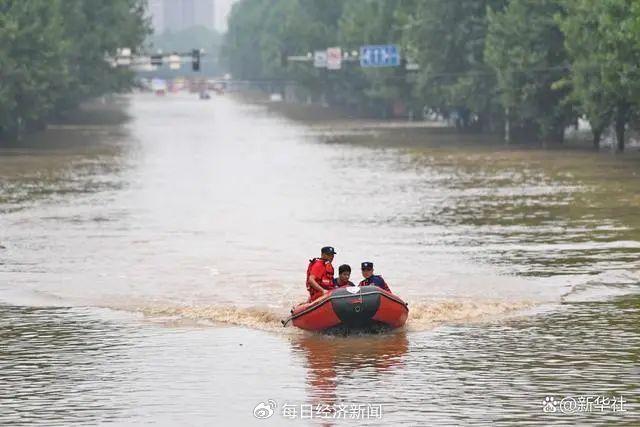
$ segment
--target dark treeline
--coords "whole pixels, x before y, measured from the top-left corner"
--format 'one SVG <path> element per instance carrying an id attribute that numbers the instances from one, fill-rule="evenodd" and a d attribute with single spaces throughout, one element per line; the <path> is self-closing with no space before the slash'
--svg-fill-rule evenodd
<path id="1" fill-rule="evenodd" d="M 640 111 L 640 2 L 632 0 L 280 0 L 242 0 L 233 6 L 223 50 L 230 69 L 237 79 L 287 79 L 297 81 L 312 97 L 321 98 L 334 105 L 342 105 L 373 115 L 380 106 L 387 108 L 400 101 L 416 112 L 425 106 L 446 116 L 454 114 L 459 127 L 477 132 L 503 132 L 508 121 L 509 134 L 515 139 L 562 143 L 565 127 L 577 122 L 579 116 L 591 124 L 594 145 L 598 148 L 603 131 L 611 127 L 615 130 L 618 149 L 624 149 L 625 133 Z M 331 46 L 340 46 L 350 51 L 364 44 L 382 44 L 399 43 L 405 58 L 419 65 L 419 70 L 408 72 L 403 69 L 362 69 L 354 63 L 347 64 L 339 71 L 316 69 L 309 63 L 294 63 L 281 60 L 285 55 L 301 55 Z"/>
<path id="2" fill-rule="evenodd" d="M 26 129 L 42 127 L 48 118 L 74 107 L 84 100 L 107 93 L 128 89 L 132 83 L 133 73 L 127 69 L 113 68 L 105 61 L 105 55 L 115 55 L 117 48 L 128 47 L 135 51 L 144 41 L 150 30 L 145 15 L 146 0 L 0 0 L 0 138 L 18 135 Z"/>

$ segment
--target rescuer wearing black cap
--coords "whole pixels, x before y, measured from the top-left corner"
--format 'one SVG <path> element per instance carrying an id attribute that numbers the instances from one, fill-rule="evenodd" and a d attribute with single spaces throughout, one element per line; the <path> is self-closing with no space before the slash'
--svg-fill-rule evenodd
<path id="1" fill-rule="evenodd" d="M 335 249 L 330 246 L 321 247 L 321 257 L 311 259 L 308 266 L 307 273 L 306 285 L 310 295 L 309 302 L 314 300 L 329 292 L 329 290 L 334 289 L 334 269 L 331 263 L 336 253 Z"/>
<path id="2" fill-rule="evenodd" d="M 377 286 L 382 289 L 388 292 L 391 292 L 389 287 L 383 278 L 379 275 L 373 275 L 373 262 L 362 262 L 361 265 L 362 274 L 364 278 L 359 284 L 359 286 L 367 286 L 372 285 Z"/>

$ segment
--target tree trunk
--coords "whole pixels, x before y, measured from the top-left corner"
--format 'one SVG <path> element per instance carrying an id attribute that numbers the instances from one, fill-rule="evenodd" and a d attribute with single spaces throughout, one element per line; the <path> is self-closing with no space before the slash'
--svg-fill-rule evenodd
<path id="1" fill-rule="evenodd" d="M 599 151 L 600 147 L 600 143 L 603 130 L 601 129 L 603 128 L 592 128 L 593 140 L 593 148 L 597 151 Z"/>
<path id="2" fill-rule="evenodd" d="M 623 152 L 625 148 L 625 132 L 624 125 L 620 125 L 622 126 L 616 126 L 617 130 L 616 131 L 617 147 L 617 151 L 619 152 Z"/>
<path id="3" fill-rule="evenodd" d="M 625 147 L 625 128 L 626 126 L 629 108 L 627 104 L 619 104 L 617 108 L 616 114 L 615 125 L 617 144 L 617 152 L 623 152 Z"/>
<path id="4" fill-rule="evenodd" d="M 561 145 L 564 144 L 565 136 L 565 127 L 563 123 L 560 123 L 553 129 L 552 134 L 552 142 L 557 145 Z"/>

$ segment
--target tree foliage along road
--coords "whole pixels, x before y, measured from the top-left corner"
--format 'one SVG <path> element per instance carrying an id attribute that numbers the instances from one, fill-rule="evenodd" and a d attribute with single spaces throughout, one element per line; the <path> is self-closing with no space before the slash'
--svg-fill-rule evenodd
<path id="1" fill-rule="evenodd" d="M 599 146 L 602 132 L 613 124 L 616 131 L 619 149 L 623 150 L 625 131 L 640 109 L 640 2 L 629 0 L 332 0 L 320 2 L 312 0 L 241 0 L 232 7 L 223 52 L 231 72 L 241 79 L 291 79 L 300 83 L 310 96 L 324 99 L 331 104 L 349 106 L 367 114 L 375 114 L 399 101 L 417 111 L 424 105 L 444 115 L 455 114 L 459 126 L 470 130 L 495 132 L 504 128 L 505 117 L 509 120 L 512 135 L 524 140 L 540 140 L 550 143 L 562 143 L 565 127 L 584 117 L 591 123 L 595 147 Z M 315 69 L 308 63 L 292 63 L 281 60 L 285 55 L 301 55 L 332 46 L 340 46 L 350 51 L 364 44 L 392 44 L 400 44 L 403 55 L 420 66 L 418 71 L 408 73 L 400 69 L 361 69 L 355 64 L 346 64 L 340 72 Z"/>
<path id="2" fill-rule="evenodd" d="M 45 120 L 53 115 L 78 105 L 83 100 L 106 93 L 124 90 L 131 86 L 133 74 L 130 70 L 112 68 L 105 60 L 105 54 L 114 55 L 118 47 L 128 47 L 135 49 L 143 43 L 150 30 L 149 24 L 144 16 L 146 4 L 144 0 L 0 0 L 0 137 L 16 135 L 28 128 L 42 126 Z"/>

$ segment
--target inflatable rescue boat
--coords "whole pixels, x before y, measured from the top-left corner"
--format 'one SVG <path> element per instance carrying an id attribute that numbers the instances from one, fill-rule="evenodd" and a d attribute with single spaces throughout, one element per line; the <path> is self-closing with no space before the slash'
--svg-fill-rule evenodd
<path id="1" fill-rule="evenodd" d="M 291 321 L 295 327 L 312 331 L 324 331 L 341 326 L 357 329 L 361 328 L 380 327 L 391 329 L 403 326 L 407 320 L 408 312 L 407 304 L 394 294 L 387 292 L 376 286 L 347 286 L 332 290 L 324 296 L 309 303 L 303 303 L 293 308 L 290 317 L 282 322 L 284 327 Z"/>

